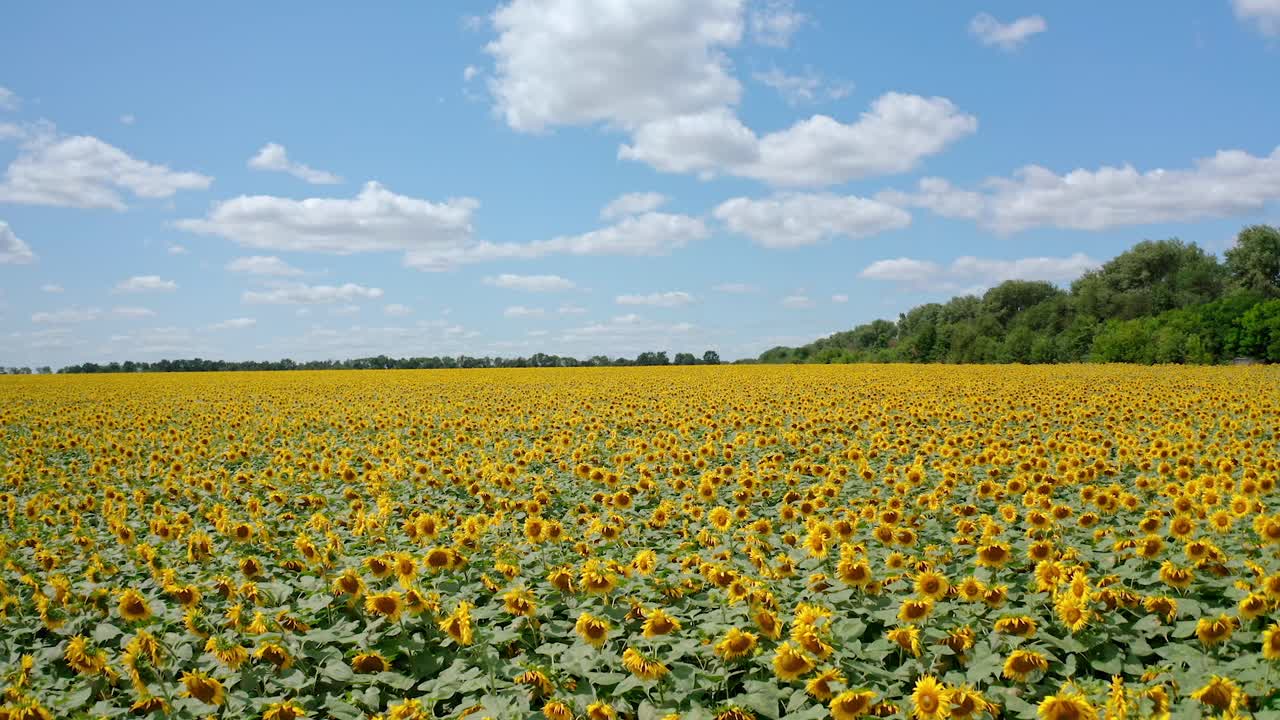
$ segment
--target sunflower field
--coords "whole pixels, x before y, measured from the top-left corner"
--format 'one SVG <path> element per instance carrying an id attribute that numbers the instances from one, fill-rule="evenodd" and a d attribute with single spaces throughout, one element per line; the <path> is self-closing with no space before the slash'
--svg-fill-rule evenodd
<path id="1" fill-rule="evenodd" d="M 1280 372 L 1277 368 L 825 366 L 721 367 L 0 377 L 0 720 L 125 717 L 422 720 L 427 718 L 690 719 L 1280 717 Z"/>

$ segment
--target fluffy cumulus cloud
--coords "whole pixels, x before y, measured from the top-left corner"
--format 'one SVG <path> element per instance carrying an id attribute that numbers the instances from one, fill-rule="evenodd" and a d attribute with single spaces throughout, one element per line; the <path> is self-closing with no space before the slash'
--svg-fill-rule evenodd
<path id="1" fill-rule="evenodd" d="M 270 142 L 263 146 L 247 163 L 250 168 L 258 170 L 282 172 L 286 173 L 311 184 L 336 184 L 342 181 L 341 177 L 332 173 L 312 168 L 304 164 L 293 161 L 288 158 L 286 148 L 274 142 Z"/>
<path id="2" fill-rule="evenodd" d="M 1014 51 L 1026 43 L 1029 38 L 1048 29 L 1047 23 L 1042 16 L 1036 15 L 1019 18 L 1008 23 L 1002 23 L 990 14 L 984 12 L 975 16 L 969 23 L 969 31 L 983 46 L 996 47 L 1005 51 Z"/>
<path id="3" fill-rule="evenodd" d="M 501 243 L 477 242 L 450 248 L 417 250 L 406 254 L 406 265 L 420 269 L 436 271 L 451 269 L 460 265 L 507 260 L 532 259 L 555 255 L 598 256 L 604 255 L 649 256 L 665 255 L 672 250 L 709 236 L 710 231 L 701 219 L 679 214 L 650 212 L 634 216 L 629 216 L 614 224 L 578 235 L 569 235 L 523 243 Z"/>
<path id="4" fill-rule="evenodd" d="M 735 233 L 746 236 L 759 245 L 771 248 L 784 248 L 811 245 L 837 237 L 858 239 L 910 225 L 910 215 L 899 208 L 874 199 L 828 194 L 789 194 L 760 199 L 740 197 L 725 201 L 714 210 L 714 215 Z"/>
<path id="5" fill-rule="evenodd" d="M 381 251 L 450 250 L 463 246 L 471 239 L 472 215 L 479 203 L 472 198 L 457 198 L 438 203 L 397 194 L 375 182 L 368 182 L 354 198 L 309 198 L 301 200 L 272 196 L 241 196 L 216 204 L 205 217 L 177 221 L 178 228 L 191 232 L 219 236 L 248 247 L 284 251 L 304 251 L 339 254 Z"/>
<path id="6" fill-rule="evenodd" d="M 235 258 L 225 266 L 228 271 L 253 275 L 276 276 L 280 277 L 301 275 L 304 271 L 291 265 L 276 256 L 256 256 L 251 256 Z"/>
<path id="7" fill-rule="evenodd" d="M 684 306 L 693 302 L 694 298 L 690 293 L 683 291 L 669 291 L 646 294 L 626 294 L 617 296 L 615 300 L 620 305 L 642 305 L 656 307 L 664 307 L 668 308 Z"/>
<path id="8" fill-rule="evenodd" d="M 858 273 L 861 278 L 893 282 L 913 289 L 952 292 L 959 290 L 978 291 L 1007 280 L 1034 280 L 1065 284 L 1100 264 L 1085 254 L 1077 253 L 1066 257 L 1031 257 L 1015 259 L 989 259 L 966 256 L 957 258 L 947 265 L 931 261 L 902 257 L 876 261 Z"/>
<path id="9" fill-rule="evenodd" d="M 695 340 L 695 326 L 687 322 L 664 323 L 649 321 L 633 313 L 614 317 L 604 322 L 597 322 L 568 329 L 554 339 L 572 352 L 583 354 L 600 352 L 600 348 L 607 348 L 612 355 L 626 355 L 658 348 L 689 347 Z"/>
<path id="10" fill-rule="evenodd" d="M 120 293 L 165 292 L 171 292 L 179 288 L 174 280 L 167 280 L 155 275 L 139 275 L 125 279 L 116 284 L 113 291 Z"/>
<path id="11" fill-rule="evenodd" d="M 613 220 L 624 217 L 641 214 L 655 210 L 667 202 L 668 198 L 662 194 L 654 192 L 636 192 L 622 195 L 616 198 L 605 206 L 600 213 L 601 220 Z"/>
<path id="12" fill-rule="evenodd" d="M 831 302 L 837 304 L 841 304 L 849 302 L 849 296 L 846 294 L 833 294 L 831 297 Z"/>
<path id="13" fill-rule="evenodd" d="M 781 299 L 780 304 L 784 307 L 790 309 L 808 309 L 814 307 L 815 303 L 810 297 L 802 293 L 798 293 L 786 296 Z"/>
<path id="14" fill-rule="evenodd" d="M 555 292 L 573 289 L 575 285 L 571 280 L 555 275 L 522 275 L 505 273 L 495 276 L 489 276 L 482 279 L 485 284 L 504 289 L 532 292 Z"/>
<path id="15" fill-rule="evenodd" d="M 124 193 L 146 199 L 169 198 L 179 191 L 207 189 L 213 178 L 194 172 L 174 171 L 165 166 L 136 159 L 120 149 L 92 136 L 61 136 L 47 124 L 24 134 L 18 156 L 10 163 L 0 184 L 0 202 L 84 208 L 107 208 L 121 210 L 126 207 Z"/>
<path id="16" fill-rule="evenodd" d="M 264 290 L 245 291 L 242 295 L 242 302 L 249 304 L 302 305 L 344 303 L 366 299 L 377 299 L 383 296 L 383 289 L 350 283 L 335 286 L 329 285 L 310 285 L 303 283 L 282 283 Z"/>
<path id="17" fill-rule="evenodd" d="M 848 124 L 825 115 L 814 115 L 785 129 L 759 136 L 740 122 L 732 112 L 722 107 L 696 115 L 675 116 L 644 125 L 634 135 L 632 144 L 621 146 L 618 157 L 640 161 L 666 172 L 694 172 L 706 177 L 724 173 L 783 186 L 822 186 L 867 177 L 912 171 L 923 160 L 977 130 L 977 118 L 961 111 L 949 99 L 890 92 L 876 99 L 869 110 Z"/>
<path id="18" fill-rule="evenodd" d="M 21 105 L 21 98 L 14 92 L 0 85 L 0 111 L 13 111 L 18 109 Z"/>
<path id="19" fill-rule="evenodd" d="M 405 305 L 397 303 L 384 305 L 383 310 L 383 314 L 393 317 L 404 317 L 409 315 L 413 312 L 411 308 Z"/>
<path id="20" fill-rule="evenodd" d="M 729 294 L 748 294 L 758 292 L 759 288 L 751 284 L 736 282 L 716 284 L 712 289 L 717 292 Z"/>
<path id="21" fill-rule="evenodd" d="M 1097 230 L 1123 226 L 1202 219 L 1258 211 L 1280 198 L 1280 146 L 1261 158 L 1240 150 L 1223 150 L 1210 157 L 1197 159 L 1189 169 L 1140 171 L 1129 165 L 1117 167 L 1104 166 L 1096 170 L 1077 169 L 1062 176 L 1036 164 L 1019 169 L 1009 178 L 989 178 L 979 191 L 960 189 L 939 178 L 922 179 L 917 192 L 886 192 L 876 197 L 883 201 L 904 206 L 925 207 L 942 216 L 972 219 L 997 232 L 1011 233 L 1039 227 Z"/>
<path id="22" fill-rule="evenodd" d="M 119 306 L 112 309 L 112 314 L 117 317 L 124 318 L 142 318 L 155 316 L 156 312 L 150 308 L 134 306 Z"/>
<path id="23" fill-rule="evenodd" d="M 215 323 L 209 326 L 209 330 L 228 330 L 243 329 L 255 326 L 257 322 L 255 318 L 245 317 L 238 317 Z"/>
<path id="24" fill-rule="evenodd" d="M 618 157 L 645 163 L 664 172 L 741 176 L 779 185 L 827 185 L 875 175 L 903 172 L 976 129 L 977 121 L 946 99 L 894 93 L 884 95 L 861 117 L 848 123 L 820 114 L 762 136 L 741 123 L 735 110 L 742 92 L 725 52 L 740 43 L 747 20 L 743 0 L 657 0 L 641 3 L 618 3 L 611 0 L 511 0 L 492 16 L 498 37 L 486 47 L 496 64 L 490 87 L 497 108 L 512 129 L 537 132 L 554 126 L 603 124 L 628 134 L 631 140 L 619 147 Z M 749 21 L 756 36 L 782 45 L 805 20 L 787 1 L 758 4 Z M 772 75 L 771 79 L 803 97 L 807 84 Z"/>
<path id="25" fill-rule="evenodd" d="M 632 128 L 648 121 L 736 103 L 742 88 L 732 75 L 725 49 L 737 46 L 743 34 L 743 0 L 657 0 L 625 4 L 611 0 L 512 0 L 493 13 L 492 22 L 499 36 L 486 47 L 496 66 L 490 88 L 498 109 L 510 127 L 522 131 L 540 131 L 552 126 L 603 123 Z"/>
<path id="26" fill-rule="evenodd" d="M 36 256 L 27 244 L 17 236 L 6 222 L 0 220 L 0 264 L 27 264 L 36 261 Z"/>
<path id="27" fill-rule="evenodd" d="M 1232 5 L 1236 16 L 1242 20 L 1253 23 L 1259 31 L 1268 36 L 1280 36 L 1280 0 L 1232 0 Z"/>

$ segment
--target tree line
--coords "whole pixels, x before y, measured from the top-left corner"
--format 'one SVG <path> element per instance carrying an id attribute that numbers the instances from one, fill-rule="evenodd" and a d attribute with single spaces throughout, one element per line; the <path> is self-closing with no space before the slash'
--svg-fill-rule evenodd
<path id="1" fill-rule="evenodd" d="M 600 354 L 581 361 L 573 357 L 538 353 L 528 357 L 506 358 L 502 357 L 442 356 L 394 358 L 384 355 L 343 360 L 295 361 L 287 358 L 277 361 L 230 361 L 195 358 L 146 362 L 131 361 L 104 363 L 86 363 L 64 367 L 57 372 L 63 374 L 105 373 L 172 372 L 333 370 L 422 369 L 512 368 L 653 366 L 664 365 L 717 365 L 722 362 L 717 351 L 707 350 L 700 357 L 684 351 L 669 357 L 666 351 L 643 352 L 631 359 L 623 357 L 612 358 Z"/>
<path id="2" fill-rule="evenodd" d="M 1243 358 L 1264 362 L 1280 362 L 1280 229 L 1264 225 L 1245 227 L 1221 261 L 1194 244 L 1175 239 L 1141 242 L 1098 268 L 1085 273 L 1066 290 L 1048 282 L 1009 280 L 982 294 L 956 297 L 945 303 L 929 303 L 900 314 L 897 321 L 876 320 L 799 347 L 773 347 L 758 358 L 763 363 L 926 362 L 963 363 L 1032 363 L 1099 362 L 1216 364 Z"/>

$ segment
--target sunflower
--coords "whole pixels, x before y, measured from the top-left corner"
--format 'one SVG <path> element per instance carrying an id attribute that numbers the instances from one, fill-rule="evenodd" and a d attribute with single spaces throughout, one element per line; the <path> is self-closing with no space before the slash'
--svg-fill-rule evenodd
<path id="1" fill-rule="evenodd" d="M 977 555 L 976 564 L 981 567 L 996 568 L 1002 567 L 1012 559 L 1012 552 L 1010 546 L 1006 543 L 997 542 L 980 546 L 977 550 Z"/>
<path id="2" fill-rule="evenodd" d="M 986 700 L 981 693 L 967 685 L 961 687 L 950 689 L 947 700 L 950 706 L 949 715 L 953 720 L 965 720 L 990 711 L 993 707 Z"/>
<path id="3" fill-rule="evenodd" d="M 945 576 L 935 571 L 929 570 L 917 575 L 914 582 L 914 588 L 916 593 L 932 601 L 936 601 L 945 596 L 950 588 L 950 584 Z"/>
<path id="4" fill-rule="evenodd" d="M 587 720 L 616 720 L 617 714 L 614 708 L 606 702 L 597 701 L 588 705 L 586 712 L 586 716 Z"/>
<path id="5" fill-rule="evenodd" d="M 281 645 L 274 643 L 266 643 L 261 646 L 253 653 L 253 657 L 257 660 L 261 660 L 269 663 L 280 669 L 287 669 L 292 665 L 293 659 L 289 652 Z"/>
<path id="6" fill-rule="evenodd" d="M 1235 629 L 1235 618 L 1224 614 L 1214 619 L 1202 618 L 1197 621 L 1196 630 L 1197 637 L 1202 644 L 1210 647 L 1226 641 L 1231 636 Z"/>
<path id="7" fill-rule="evenodd" d="M 917 680 L 911 696 L 913 709 L 912 716 L 920 720 L 940 720 L 947 717 L 950 711 L 948 700 L 948 692 L 944 685 L 931 675 L 925 675 Z"/>
<path id="8" fill-rule="evenodd" d="M 582 639 L 593 647 L 598 649 L 602 647 L 608 639 L 611 626 L 606 619 L 594 616 L 584 611 L 580 615 L 575 624 L 575 630 Z"/>
<path id="9" fill-rule="evenodd" d="M 472 605 L 464 600 L 459 603 L 453 613 L 439 621 L 438 625 L 441 631 L 450 636 L 457 645 L 464 646 L 470 645 L 473 641 L 473 632 L 470 615 Z"/>
<path id="10" fill-rule="evenodd" d="M 805 685 L 806 692 L 813 697 L 821 701 L 826 701 L 832 698 L 834 693 L 831 687 L 831 683 L 846 684 L 845 677 L 839 668 L 828 668 L 810 678 Z"/>
<path id="11" fill-rule="evenodd" d="M 574 577 L 571 571 L 567 568 L 558 568 L 551 571 L 547 577 L 547 581 L 555 588 L 562 593 L 569 594 L 574 592 Z"/>
<path id="12" fill-rule="evenodd" d="M 1179 567 L 1167 559 L 1161 566 L 1159 575 L 1162 582 L 1176 589 L 1185 589 L 1191 585 L 1195 578 L 1194 574 L 1190 569 Z"/>
<path id="13" fill-rule="evenodd" d="M 730 661 L 745 657 L 755 650 L 757 643 L 757 636 L 752 633 L 743 631 L 738 628 L 734 627 L 729 629 L 715 646 L 714 650 L 716 654 L 726 661 Z"/>
<path id="14" fill-rule="evenodd" d="M 1280 623 L 1274 623 L 1262 633 L 1262 651 L 1264 659 L 1272 661 L 1280 660 Z"/>
<path id="15" fill-rule="evenodd" d="M 581 578 L 582 587 L 589 593 L 606 594 L 612 591 L 617 585 L 617 577 L 600 566 L 596 561 L 589 561 L 582 571 Z"/>
<path id="16" fill-rule="evenodd" d="M 1018 682 L 1026 682 L 1030 674 L 1034 672 L 1045 672 L 1048 667 L 1048 660 L 1041 654 L 1035 651 L 1018 649 L 1012 652 L 1005 660 L 1002 672 L 1003 677 Z"/>
<path id="17" fill-rule="evenodd" d="M 145 621 L 153 615 L 146 599 L 137 591 L 133 589 L 127 589 L 120 594 L 118 605 L 118 612 L 124 620 L 131 622 L 140 622 Z"/>
<path id="18" fill-rule="evenodd" d="M 1097 710 L 1087 699 L 1084 695 L 1065 685 L 1057 694 L 1046 696 L 1039 704 L 1037 710 L 1038 717 L 1042 720 L 1097 720 L 1098 715 Z"/>
<path id="19" fill-rule="evenodd" d="M 1148 611 L 1164 617 L 1167 622 L 1172 622 L 1177 615 L 1178 609 L 1177 599 L 1166 596 L 1152 596 L 1143 599 L 1143 607 Z"/>
<path id="20" fill-rule="evenodd" d="M 351 666 L 356 673 L 369 674 L 384 672 L 390 668 L 390 663 L 380 653 L 376 652 L 363 652 L 355 655 L 351 662 Z"/>
<path id="21" fill-rule="evenodd" d="M 397 590 L 381 593 L 366 595 L 364 605 L 366 613 L 384 617 L 391 622 L 397 622 L 404 608 L 402 595 Z"/>
<path id="22" fill-rule="evenodd" d="M 518 588 L 509 591 L 503 595 L 504 606 L 507 612 L 515 616 L 532 617 L 536 609 L 536 605 L 534 597 L 527 589 Z"/>
<path id="23" fill-rule="evenodd" d="M 622 663 L 624 668 L 641 680 L 651 681 L 659 679 L 668 673 L 669 669 L 661 662 L 645 656 L 633 648 L 627 647 L 622 654 Z"/>
<path id="24" fill-rule="evenodd" d="M 643 629 L 643 637 L 650 638 L 666 635 L 681 629 L 681 624 L 677 619 L 668 614 L 665 610 L 659 608 L 647 612 Z"/>
<path id="25" fill-rule="evenodd" d="M 231 670 L 237 670 L 249 657 L 248 651 L 239 644 L 219 636 L 211 636 L 206 642 L 204 650 L 211 654 Z"/>
<path id="26" fill-rule="evenodd" d="M 297 720 L 306 717 L 306 710 L 293 701 L 272 702 L 263 713 L 262 720 Z"/>
<path id="27" fill-rule="evenodd" d="M 914 625 L 907 625 L 902 627 L 892 628 L 886 632 L 886 637 L 891 641 L 895 643 L 901 648 L 916 657 L 920 656 L 922 651 L 921 640 L 919 628 Z"/>
<path id="28" fill-rule="evenodd" d="M 136 716 L 148 715 L 158 713 L 166 717 L 170 712 L 170 707 L 167 701 L 160 697 L 152 696 L 144 696 L 131 704 L 129 708 L 130 713 Z M 16 717 L 27 717 L 25 716 L 13 716 Z"/>
<path id="29" fill-rule="evenodd" d="M 332 592 L 336 595 L 344 595 L 348 596 L 353 600 L 357 599 L 363 594 L 365 587 L 364 581 L 354 569 L 348 569 L 332 582 Z"/>
<path id="30" fill-rule="evenodd" d="M 544 672 L 536 670 L 528 670 L 516 676 L 513 680 L 513 683 L 527 685 L 533 688 L 539 694 L 544 696 L 551 694 L 554 690 L 554 686 Z"/>
<path id="31" fill-rule="evenodd" d="M 546 720 L 573 720 L 573 712 L 565 703 L 558 701 L 552 701 L 545 703 L 542 709 L 542 713 Z"/>
<path id="32" fill-rule="evenodd" d="M 90 647 L 86 638 L 77 634 L 68 642 L 64 652 L 64 657 L 70 667 L 78 673 L 84 675 L 96 675 L 104 670 L 107 666 L 107 659 L 105 651 Z"/>
<path id="33" fill-rule="evenodd" d="M 905 623 L 910 623 L 917 622 L 926 618 L 933 612 L 933 602 L 928 599 L 909 599 L 903 601 L 896 616 Z"/>
<path id="34" fill-rule="evenodd" d="M 996 621 L 994 625 L 994 631 L 1000 633 L 1018 636 L 1025 638 L 1030 638 L 1035 636 L 1037 628 L 1036 622 L 1033 618 L 1024 615 L 1022 616 L 1014 616 L 1002 618 Z"/>
<path id="35" fill-rule="evenodd" d="M 970 602 L 977 602 L 981 600 L 986 591 L 985 585 L 974 576 L 968 576 L 958 585 L 956 589 L 959 596 L 964 600 Z"/>
<path id="36" fill-rule="evenodd" d="M 1264 594 L 1260 593 L 1254 592 L 1241 599 L 1238 605 L 1238 615 L 1245 620 L 1251 620 L 1266 612 L 1270 603 Z"/>
<path id="37" fill-rule="evenodd" d="M 876 698 L 876 694 L 868 690 L 846 690 L 832 698 L 828 704 L 829 711 L 834 720 L 855 720 L 868 714 Z"/>
<path id="38" fill-rule="evenodd" d="M 1241 693 L 1239 688 L 1233 680 L 1212 674 L 1209 682 L 1192 693 L 1191 697 L 1205 705 L 1212 707 L 1219 712 L 1234 713 L 1238 707 Z"/>
<path id="39" fill-rule="evenodd" d="M 221 682 L 205 673 L 197 671 L 185 671 L 180 678 L 185 688 L 182 695 L 194 698 L 206 704 L 219 706 L 225 702 L 225 691 Z"/>
<path id="40" fill-rule="evenodd" d="M 772 662 L 774 674 L 780 680 L 788 682 L 793 681 L 811 672 L 815 666 L 813 661 L 798 648 L 794 646 L 788 641 L 780 644 L 775 651 Z"/>

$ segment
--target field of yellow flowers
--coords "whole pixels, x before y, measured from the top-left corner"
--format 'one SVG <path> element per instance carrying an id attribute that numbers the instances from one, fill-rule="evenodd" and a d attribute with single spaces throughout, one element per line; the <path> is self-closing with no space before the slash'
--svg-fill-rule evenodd
<path id="1" fill-rule="evenodd" d="M 122 717 L 314 718 L 781 719 L 1037 717 L 1066 719 L 1280 715 L 1280 371 L 1274 368 L 806 366 L 1 377 L 0 395 L 0 719 Z"/>

